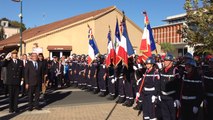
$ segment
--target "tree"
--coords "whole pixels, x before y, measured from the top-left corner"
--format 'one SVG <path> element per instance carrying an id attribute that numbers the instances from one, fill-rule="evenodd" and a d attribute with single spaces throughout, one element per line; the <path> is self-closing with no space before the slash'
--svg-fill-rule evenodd
<path id="1" fill-rule="evenodd" d="M 173 45 L 170 43 L 167 42 L 159 44 L 161 45 L 161 49 L 165 52 L 174 52 L 174 50 L 175 50 Z"/>
<path id="2" fill-rule="evenodd" d="M 196 51 L 200 53 L 204 53 L 206 52 L 213 51 L 213 28 L 213 1 L 211 0 L 186 0 L 184 7 L 186 11 L 187 15 L 186 20 L 186 25 L 184 26 L 182 31 L 180 32 L 182 36 L 188 44 L 189 45 L 197 48 Z"/>
<path id="3" fill-rule="evenodd" d="M 22 23 L 22 24 L 16 21 L 10 21 L 10 26 L 13 27 L 20 28 L 20 25 L 22 27 L 22 31 L 26 30 L 25 24 Z"/>
<path id="4" fill-rule="evenodd" d="M 0 40 L 4 40 L 5 39 L 4 36 L 5 33 L 3 27 L 0 27 Z"/>

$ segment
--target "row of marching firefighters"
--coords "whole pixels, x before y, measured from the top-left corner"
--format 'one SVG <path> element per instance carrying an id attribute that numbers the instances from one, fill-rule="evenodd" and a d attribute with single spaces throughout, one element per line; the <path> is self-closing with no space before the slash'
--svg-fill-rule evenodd
<path id="1" fill-rule="evenodd" d="M 204 61 L 196 61 L 190 53 L 186 53 L 183 57 L 176 59 L 173 55 L 168 53 L 163 59 L 158 55 L 150 57 L 144 62 L 137 57 L 128 59 L 128 65 L 122 64 L 122 60 L 117 66 L 112 63 L 106 68 L 104 55 L 99 56 L 89 67 L 86 62 L 86 56 L 73 55 L 71 60 L 68 61 L 70 74 L 69 73 L 70 82 L 82 89 L 86 89 L 87 91 L 91 91 L 96 94 L 99 93 L 99 96 L 104 97 L 109 93 L 108 100 L 113 100 L 118 97 L 116 103 L 121 104 L 124 106 L 131 107 L 135 101 L 137 105 L 133 108 L 139 111 L 140 114 L 143 110 L 143 120 L 153 120 L 157 119 L 161 120 L 174 120 L 178 119 L 187 120 L 193 120 L 200 119 L 199 116 L 201 105 L 205 113 L 203 116 L 208 120 L 212 120 L 213 118 L 213 58 L 209 58 Z"/>

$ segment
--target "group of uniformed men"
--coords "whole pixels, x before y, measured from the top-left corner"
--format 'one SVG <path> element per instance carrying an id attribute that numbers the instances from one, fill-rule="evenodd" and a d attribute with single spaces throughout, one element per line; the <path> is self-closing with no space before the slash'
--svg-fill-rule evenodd
<path id="1" fill-rule="evenodd" d="M 175 59 L 173 55 L 168 53 L 163 59 L 160 55 L 154 55 L 150 57 L 144 62 L 138 56 L 128 58 L 128 65 L 123 64 L 122 60 L 115 66 L 112 59 L 110 65 L 106 67 L 105 60 L 105 55 L 99 55 L 89 66 L 87 63 L 87 55 L 78 55 L 74 54 L 66 59 L 63 56 L 59 61 L 57 57 L 54 57 L 52 61 L 48 60 L 44 60 L 42 54 L 39 55 L 42 58 L 34 58 L 38 55 L 33 54 L 30 59 L 27 60 L 27 56 L 23 57 L 23 60 L 20 60 L 16 57 L 12 57 L 1 62 L 1 67 L 7 66 L 7 72 L 9 72 L 6 79 L 13 77 L 10 81 L 18 83 L 5 83 L 9 88 L 10 108 L 10 112 L 17 112 L 17 96 L 20 83 L 25 78 L 25 89 L 30 89 L 27 87 L 31 86 L 29 97 L 35 94 L 36 102 L 35 109 L 40 109 L 38 103 L 39 95 L 42 88 L 42 83 L 50 87 L 55 88 L 66 86 L 74 86 L 95 94 L 99 94 L 99 96 L 104 97 L 109 94 L 108 100 L 113 100 L 117 98 L 116 103 L 129 107 L 133 106 L 134 102 L 136 102 L 135 110 L 143 111 L 143 120 L 174 120 L 178 119 L 185 120 L 194 120 L 198 119 L 198 115 L 200 112 L 202 105 L 203 115 L 206 120 L 213 120 L 213 56 L 204 62 L 206 63 L 196 61 L 191 53 L 186 53 L 182 59 Z M 39 72 L 34 76 L 38 76 L 38 83 L 33 83 L 29 86 L 29 81 L 31 74 L 29 74 L 29 69 L 24 71 L 24 77 L 22 77 L 21 68 L 26 64 L 32 63 Z M 30 97 L 29 103 L 31 112 L 33 108 L 32 103 L 32 97 Z M 14 67 L 16 58 L 21 63 Z M 11 60 L 12 67 L 5 61 Z M 13 70 L 15 73 L 11 74 Z M 47 78 L 48 83 L 45 82 Z"/>

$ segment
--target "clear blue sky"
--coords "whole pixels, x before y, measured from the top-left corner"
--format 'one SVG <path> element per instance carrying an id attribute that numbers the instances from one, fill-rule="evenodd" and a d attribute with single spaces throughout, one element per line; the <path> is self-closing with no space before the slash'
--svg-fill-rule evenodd
<path id="1" fill-rule="evenodd" d="M 79 14 L 88 12 L 100 9 L 114 5 L 119 9 L 125 11 L 127 17 L 128 17 L 139 26 L 143 29 L 144 24 L 143 22 L 144 16 L 140 13 L 145 10 L 146 10 L 148 14 L 152 27 L 157 26 L 163 24 L 162 20 L 169 16 L 177 14 L 184 13 L 185 11 L 183 7 L 185 0 L 23 0 L 23 21 L 27 28 L 32 27 L 38 26 L 53 22 L 74 16 Z M 6 17 L 11 20 L 15 20 L 19 21 L 20 20 L 18 16 L 20 12 L 20 4 L 9 0 L 0 0 L 0 18 Z"/>

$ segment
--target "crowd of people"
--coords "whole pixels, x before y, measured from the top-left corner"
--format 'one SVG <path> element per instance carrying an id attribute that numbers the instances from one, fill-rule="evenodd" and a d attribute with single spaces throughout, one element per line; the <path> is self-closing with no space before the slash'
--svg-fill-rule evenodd
<path id="1" fill-rule="evenodd" d="M 203 114 L 203 119 L 208 120 L 213 120 L 213 57 L 209 55 L 207 59 L 202 60 L 197 56 L 187 53 L 182 57 L 176 58 L 171 54 L 168 53 L 163 57 L 159 55 L 153 55 L 149 57 L 144 61 L 138 56 L 128 58 L 128 66 L 121 61 L 116 65 L 114 63 L 112 58 L 111 60 L 111 64 L 106 66 L 105 61 L 106 55 L 100 55 L 88 66 L 86 55 L 79 55 L 73 54 L 67 58 L 64 56 L 60 58 L 54 56 L 53 60 L 45 59 L 42 53 L 39 54 L 33 53 L 30 56 L 24 55 L 19 60 L 17 57 L 17 52 L 14 51 L 9 55 L 2 57 L 1 64 L 1 81 L 3 79 L 5 95 L 9 95 L 9 113 L 18 112 L 18 95 L 28 95 L 29 101 L 29 111 L 35 109 L 40 110 L 39 101 L 41 95 L 45 95 L 45 89 L 59 89 L 72 86 L 92 93 L 97 94 L 101 97 L 107 96 L 108 101 L 117 99 L 115 103 L 128 107 L 132 107 L 135 102 L 137 104 L 133 108 L 143 115 L 143 120 L 174 120 L 178 119 L 185 120 L 194 120 L 198 119 L 198 115 L 202 106 Z"/>

